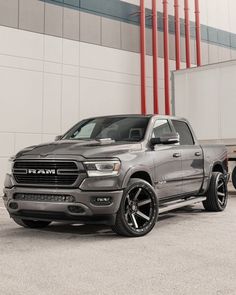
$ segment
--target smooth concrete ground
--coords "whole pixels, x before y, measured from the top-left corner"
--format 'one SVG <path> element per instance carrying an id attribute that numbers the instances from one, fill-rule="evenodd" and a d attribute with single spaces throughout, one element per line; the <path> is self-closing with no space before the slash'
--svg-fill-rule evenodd
<path id="1" fill-rule="evenodd" d="M 124 238 L 114 235 L 108 228 L 100 226 L 78 226 L 55 224 L 45 230 L 23 229 L 10 220 L 0 201 L 0 295 L 49 295 L 124 294 L 142 294 L 187 295 L 236 294 L 236 196 L 230 198 L 227 210 L 222 213 L 208 213 L 203 210 L 201 205 L 185 208 L 162 216 L 153 231 L 147 236 L 140 238 Z"/>

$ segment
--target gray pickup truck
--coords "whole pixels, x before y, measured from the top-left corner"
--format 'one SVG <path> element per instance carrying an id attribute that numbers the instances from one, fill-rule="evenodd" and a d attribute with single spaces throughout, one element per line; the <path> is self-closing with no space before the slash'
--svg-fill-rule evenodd
<path id="1" fill-rule="evenodd" d="M 118 234 L 133 237 L 142 236 L 151 231 L 157 220 L 158 214 L 181 207 L 201 202 L 207 211 L 222 211 L 226 208 L 228 198 L 227 183 L 229 177 L 228 170 L 227 149 L 221 145 L 209 145 L 201 146 L 198 142 L 190 125 L 185 119 L 176 117 L 149 115 L 121 115 L 90 118 L 80 122 L 63 135 L 56 138 L 55 142 L 29 147 L 21 151 L 12 159 L 6 176 L 3 200 L 11 218 L 18 224 L 25 227 L 36 228 L 46 227 L 53 221 L 70 221 L 74 223 L 95 223 L 111 225 L 112 229 Z"/>

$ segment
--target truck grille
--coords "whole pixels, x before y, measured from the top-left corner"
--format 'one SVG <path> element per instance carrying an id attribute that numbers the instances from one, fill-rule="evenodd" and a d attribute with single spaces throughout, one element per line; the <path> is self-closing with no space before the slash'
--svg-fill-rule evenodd
<path id="1" fill-rule="evenodd" d="M 67 195 L 61 195 L 43 194 L 30 194 L 18 193 L 14 195 L 14 199 L 19 201 L 23 201 L 40 202 L 58 202 L 67 203 L 71 203 L 75 201 L 75 199 L 73 196 Z"/>
<path id="2" fill-rule="evenodd" d="M 15 161 L 13 169 L 13 175 L 17 183 L 21 184 L 42 185 L 48 185 L 52 186 L 63 185 L 61 186 L 69 185 L 73 185 L 76 181 L 78 177 L 79 171 L 77 166 L 75 162 L 63 161 Z"/>

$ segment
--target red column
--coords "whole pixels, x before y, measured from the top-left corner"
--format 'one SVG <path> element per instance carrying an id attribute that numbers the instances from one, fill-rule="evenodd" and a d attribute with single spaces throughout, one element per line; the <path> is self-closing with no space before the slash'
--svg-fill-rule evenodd
<path id="1" fill-rule="evenodd" d="M 199 1 L 200 0 L 195 0 L 195 15 L 196 33 L 196 48 L 197 62 L 197 66 L 201 66 L 201 31 L 200 18 Z"/>
<path id="2" fill-rule="evenodd" d="M 141 72 L 141 113 L 145 115 L 146 113 L 146 60 L 145 62 L 146 54 L 146 43 L 145 24 L 145 5 L 144 0 L 140 0 L 140 52 Z"/>
<path id="3" fill-rule="evenodd" d="M 158 56 L 157 37 L 157 12 L 156 1 L 158 0 L 152 0 L 152 33 L 153 57 L 153 101 L 154 99 L 153 104 L 154 114 L 158 114 L 159 113 L 158 100 Z"/>
<path id="4" fill-rule="evenodd" d="M 189 5 L 188 0 L 184 0 L 185 19 L 185 36 L 186 54 L 186 64 L 187 68 L 190 68 L 191 66 L 190 49 L 190 30 L 189 13 Z"/>
<path id="5" fill-rule="evenodd" d="M 179 1 L 177 0 L 174 1 L 175 15 L 175 41 L 176 63 L 176 70 L 179 70 L 180 68 L 180 60 L 181 62 L 180 53 L 180 27 L 179 10 Z"/>
<path id="6" fill-rule="evenodd" d="M 168 2 L 167 0 L 163 0 L 163 20 L 164 40 L 164 75 L 165 95 L 165 113 L 166 115 L 170 115 L 170 93 L 169 84 L 170 80 L 169 65 L 169 34 L 168 15 Z"/>

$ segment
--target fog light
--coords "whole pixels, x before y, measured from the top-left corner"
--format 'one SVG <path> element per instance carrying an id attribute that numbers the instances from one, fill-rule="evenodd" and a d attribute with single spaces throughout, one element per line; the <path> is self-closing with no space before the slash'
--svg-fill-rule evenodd
<path id="1" fill-rule="evenodd" d="M 85 211 L 82 207 L 78 206 L 68 206 L 68 210 L 72 213 L 76 214 L 80 213 L 80 214 L 85 212 Z"/>
<path id="2" fill-rule="evenodd" d="M 102 196 L 100 197 L 92 197 L 91 199 L 91 203 L 95 205 L 104 205 L 102 206 L 106 205 L 110 205 L 112 202 L 112 197 Z"/>
<path id="3" fill-rule="evenodd" d="M 12 202 L 9 204 L 9 208 L 14 210 L 18 209 L 18 204 L 16 202 Z"/>

